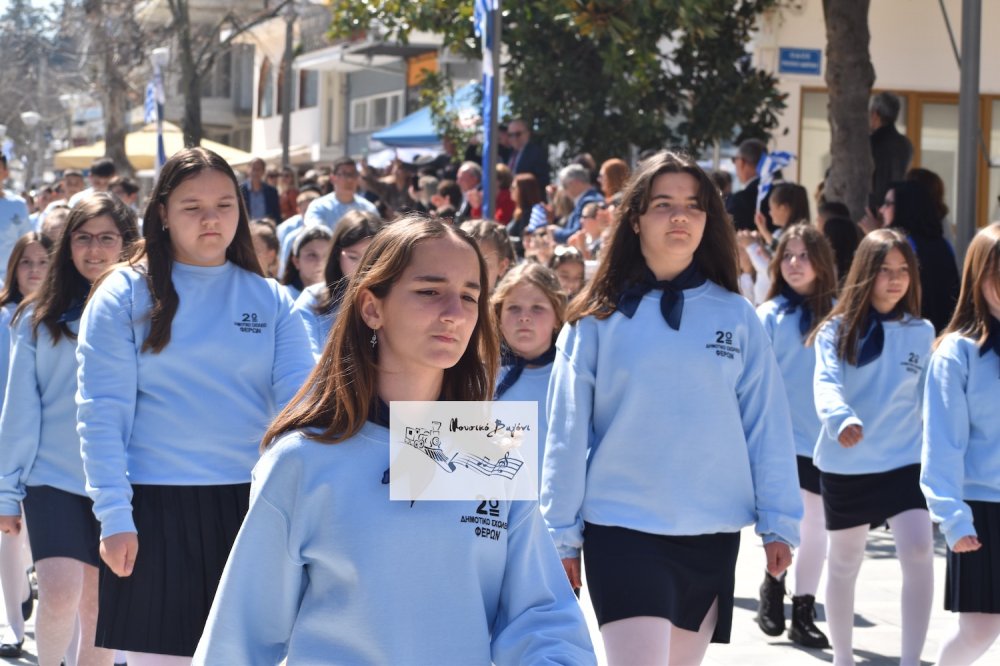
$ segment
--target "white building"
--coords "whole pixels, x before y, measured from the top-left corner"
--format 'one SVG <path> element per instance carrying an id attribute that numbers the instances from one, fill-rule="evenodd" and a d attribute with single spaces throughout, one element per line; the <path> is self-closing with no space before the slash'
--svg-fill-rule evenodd
<path id="1" fill-rule="evenodd" d="M 959 69 L 938 0 L 872 0 L 869 14 L 870 52 L 876 75 L 874 91 L 891 90 L 901 97 L 903 105 L 897 127 L 910 138 L 914 147 L 913 166 L 925 167 L 939 174 L 945 182 L 947 206 L 954 212 L 957 174 Z M 799 158 L 784 174 L 814 192 L 829 163 L 830 130 L 827 115 L 825 29 L 822 0 L 791 0 L 792 9 L 785 8 L 766 17 L 753 49 L 757 66 L 777 74 L 787 105 L 770 148 L 794 152 Z M 982 23 L 980 97 L 982 135 L 990 157 L 1000 165 L 1000 70 L 992 65 L 1000 60 L 1000 42 L 992 38 L 992 28 L 1000 25 L 1000 2 L 982 1 Z M 977 219 L 980 225 L 996 218 L 997 198 L 1000 193 L 1000 168 L 991 168 L 982 158 L 979 162 L 979 195 Z M 945 0 L 944 5 L 956 42 L 961 50 L 961 0 Z"/>

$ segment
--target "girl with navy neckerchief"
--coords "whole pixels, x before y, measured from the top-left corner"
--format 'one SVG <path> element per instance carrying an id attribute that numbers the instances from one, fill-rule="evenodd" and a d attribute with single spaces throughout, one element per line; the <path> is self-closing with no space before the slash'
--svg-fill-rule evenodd
<path id="1" fill-rule="evenodd" d="M 565 320 L 566 296 L 555 273 L 550 269 L 533 262 L 518 265 L 509 271 L 499 283 L 492 297 L 492 302 L 502 341 L 501 370 L 495 394 L 495 400 L 522 401 L 536 401 L 538 405 L 538 444 L 540 449 L 538 459 L 541 464 L 547 429 L 545 406 L 552 366 L 556 354 L 555 339 Z"/>
<path id="2" fill-rule="evenodd" d="M 827 241 L 818 230 L 807 224 L 795 224 L 786 229 L 779 240 L 770 267 L 770 288 L 766 302 L 757 308 L 757 313 L 771 341 L 784 382 L 791 411 L 799 484 L 804 510 L 800 527 L 801 543 L 796 553 L 792 618 L 789 639 L 805 647 L 828 648 L 827 638 L 815 625 L 815 598 L 825 558 L 826 538 L 818 471 L 811 457 L 821 425 L 816 414 L 813 396 L 814 350 L 804 342 L 832 308 L 837 285 L 834 255 Z M 776 637 L 785 631 L 784 604 L 785 580 L 766 573 L 761 589 L 757 621 L 764 633 Z"/>
<path id="3" fill-rule="evenodd" d="M 384 228 L 374 238 L 348 287 L 324 353 L 309 380 L 264 436 L 265 453 L 255 468 L 251 506 L 229 559 L 194 661 L 199 664 L 360 664 L 596 664 L 582 612 L 566 580 L 535 502 L 499 500 L 494 512 L 498 538 L 481 539 L 475 501 L 390 501 L 388 405 L 391 401 L 488 400 L 492 394 L 499 350 L 488 298 L 488 270 L 473 238 L 448 224 L 412 213 Z"/>
<path id="4" fill-rule="evenodd" d="M 948 545 L 945 590 L 945 609 L 959 614 L 956 630 L 942 645 L 937 664 L 972 664 L 982 656 L 1000 634 L 1000 450 L 1000 328 L 1000 223 L 994 223 L 979 231 L 967 250 L 956 311 L 937 344 L 930 362 L 924 401 L 924 428 L 921 483 L 933 520 L 939 523 Z"/>
<path id="5" fill-rule="evenodd" d="M 812 337 L 816 354 L 813 397 L 822 426 L 813 456 L 820 473 L 820 484 L 829 541 L 827 563 L 826 616 L 836 665 L 853 664 L 852 645 L 855 582 L 863 559 L 869 529 L 889 522 L 902 570 L 902 643 L 900 663 L 905 666 L 918 664 L 929 621 L 933 592 L 933 545 L 931 523 L 919 484 L 922 427 L 921 406 L 924 378 L 934 336 L 932 324 L 920 318 L 920 290 L 916 258 L 904 235 L 884 228 L 870 233 L 860 244 L 836 306 Z"/>
<path id="6" fill-rule="evenodd" d="M 790 565 L 802 510 L 797 488 L 791 420 L 782 380 L 769 340 L 751 305 L 738 292 L 735 234 L 715 185 L 693 160 L 665 151 L 642 161 L 624 192 L 616 227 L 594 278 L 571 305 L 568 319 L 559 336 L 548 396 L 548 426 L 541 495 L 542 510 L 572 585 L 579 588 L 582 547 L 590 593 L 610 663 L 699 663 L 711 642 L 729 642 L 734 600 L 735 567 L 741 528 L 753 523 L 763 540 L 768 571 L 777 577 Z"/>
<path id="7" fill-rule="evenodd" d="M 44 666 L 59 665 L 70 646 L 77 617 L 80 623 L 81 637 L 77 657 L 81 663 L 112 664 L 114 653 L 95 646 L 98 594 L 99 526 L 92 512 L 93 502 L 87 497 L 76 417 L 77 338 L 82 310 L 93 282 L 121 258 L 138 236 L 134 213 L 111 194 L 94 194 L 80 201 L 70 214 L 67 227 L 56 248 L 51 268 L 40 290 L 22 302 L 14 317 L 8 389 L 0 423 L 0 531 L 11 535 L 20 532 L 22 500 L 38 582 L 38 612 L 36 620 L 37 661 Z"/>

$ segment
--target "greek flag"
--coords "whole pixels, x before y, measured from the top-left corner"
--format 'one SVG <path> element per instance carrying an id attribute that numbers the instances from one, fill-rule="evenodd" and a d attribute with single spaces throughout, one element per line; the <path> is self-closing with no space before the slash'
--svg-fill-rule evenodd
<path id="1" fill-rule="evenodd" d="M 494 140 L 493 133 L 494 120 L 492 116 L 492 105 L 495 65 L 493 58 L 493 23 L 494 11 L 499 9 L 499 0 L 474 0 L 474 28 L 476 36 L 480 37 L 482 42 L 483 75 L 482 80 L 482 117 L 484 133 L 482 160 L 483 176 L 482 182 L 483 196 L 483 207 L 481 215 L 485 219 L 493 218 L 494 213 L 490 188 L 491 179 L 490 174 L 493 167 L 490 163 L 491 148 Z"/>
<path id="2" fill-rule="evenodd" d="M 164 143 L 163 132 L 163 106 L 165 102 L 165 96 L 162 72 L 159 67 L 154 66 L 154 72 L 153 79 L 146 87 L 144 103 L 144 115 L 146 124 L 155 121 L 157 125 L 157 153 L 154 165 L 155 178 L 159 177 L 160 170 L 167 160 Z"/>
<path id="3" fill-rule="evenodd" d="M 756 206 L 757 211 L 761 211 L 761 205 L 768 195 L 771 189 L 773 182 L 775 173 L 788 166 L 795 157 L 793 154 L 783 151 L 774 151 L 776 152 L 765 153 L 758 162 L 757 169 L 760 178 L 759 182 Z"/>
<path id="4" fill-rule="evenodd" d="M 144 123 L 146 124 L 151 123 L 156 121 L 158 116 L 157 112 L 156 93 L 156 88 L 155 83 L 151 81 L 146 87 L 144 101 Z"/>

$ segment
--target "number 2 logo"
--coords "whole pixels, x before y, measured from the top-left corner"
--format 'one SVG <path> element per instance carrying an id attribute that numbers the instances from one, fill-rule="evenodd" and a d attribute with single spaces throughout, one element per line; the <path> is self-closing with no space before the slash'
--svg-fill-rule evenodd
<path id="1" fill-rule="evenodd" d="M 242 322 L 245 323 L 253 322 L 257 322 L 259 316 L 255 313 L 242 313 Z"/>
<path id="2" fill-rule="evenodd" d="M 918 365 L 920 361 L 919 355 L 911 352 L 908 356 L 908 363 Z"/>
<path id="3" fill-rule="evenodd" d="M 716 343 L 720 344 L 724 344 L 731 345 L 732 343 L 733 336 L 732 332 L 716 331 Z"/>

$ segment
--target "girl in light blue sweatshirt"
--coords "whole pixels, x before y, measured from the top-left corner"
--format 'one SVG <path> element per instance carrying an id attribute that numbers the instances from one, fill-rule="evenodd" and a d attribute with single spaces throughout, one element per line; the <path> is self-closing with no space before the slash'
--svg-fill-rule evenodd
<path id="1" fill-rule="evenodd" d="M 6 389 L 11 341 L 11 321 L 17 308 L 23 300 L 36 292 L 43 284 L 51 259 L 52 242 L 49 238 L 33 230 L 21 237 L 15 244 L 8 261 L 7 279 L 0 291 L 0 406 Z M 33 613 L 33 601 L 26 571 L 30 563 L 26 557 L 26 530 L 24 524 L 18 533 L 0 533 L 0 587 L 3 593 L 8 629 L 0 642 L 0 658 L 18 658 L 21 654 L 24 635 L 24 623 Z"/>
<path id="2" fill-rule="evenodd" d="M 356 209 L 347 212 L 336 225 L 332 238 L 332 249 L 326 263 L 323 280 L 304 289 L 295 302 L 294 309 L 302 318 L 309 336 L 312 352 L 317 361 L 321 355 L 338 310 L 348 280 L 356 270 L 364 253 L 374 236 L 385 223 L 376 213 Z"/>
<path id="3" fill-rule="evenodd" d="M 179 151 L 163 167 L 144 217 L 145 244 L 124 265 L 107 275 L 95 289 L 83 315 L 79 335 L 78 424 L 87 486 L 100 527 L 102 564 L 97 642 L 103 647 L 126 651 L 129 666 L 189 662 L 200 636 L 225 561 L 248 504 L 250 471 L 258 457 L 257 443 L 269 422 L 302 385 L 312 364 L 304 328 L 282 286 L 261 276 L 242 199 L 232 170 L 221 157 L 200 147 Z"/>
<path id="4" fill-rule="evenodd" d="M 937 662 L 941 664 L 972 664 L 985 653 L 1000 634 L 1000 409 L 1000 283 L 1000 222 L 978 231 L 966 254 L 959 299 L 953 317 L 940 338 L 930 362 L 924 400 L 924 428 L 921 483 L 933 520 L 939 522 L 948 545 L 945 593 L 945 609 L 959 613 L 956 630 L 943 644 Z"/>
<path id="5" fill-rule="evenodd" d="M 39 665 L 58 665 L 68 650 L 78 616 L 82 634 L 76 659 L 84 663 L 112 664 L 114 653 L 94 646 L 97 609 L 99 529 L 86 493 L 79 438 L 76 432 L 76 350 L 80 316 L 93 282 L 122 257 L 123 253 L 138 237 L 134 213 L 111 194 L 93 194 L 81 200 L 70 214 L 67 227 L 56 248 L 52 266 L 41 288 L 21 304 L 14 318 L 13 341 L 6 396 L 0 421 L 0 530 L 11 535 L 20 532 L 22 500 L 38 581 L 39 601 L 36 635 Z"/>
<path id="6" fill-rule="evenodd" d="M 588 585 L 610 663 L 700 663 L 711 640 L 728 643 L 733 611 L 735 567 L 741 529 L 752 523 L 763 540 L 768 572 L 777 577 L 789 566 L 802 514 L 788 401 L 770 343 L 751 305 L 738 292 L 735 234 L 714 184 L 693 160 L 669 152 L 645 159 L 624 191 L 617 226 L 594 279 L 571 304 L 568 323 L 560 332 L 548 396 L 548 427 L 541 494 L 542 510 L 572 585 L 580 587 L 580 549 L 587 564 Z"/>
<path id="7" fill-rule="evenodd" d="M 792 416 L 799 484 L 804 510 L 801 526 L 801 545 L 796 553 L 794 594 L 792 598 L 792 622 L 787 635 L 794 642 L 810 648 L 828 648 L 828 639 L 815 625 L 815 597 L 824 563 L 827 544 L 818 470 L 813 463 L 812 454 L 821 425 L 816 414 L 813 396 L 814 350 L 804 343 L 832 308 L 837 285 L 833 250 L 820 232 L 809 224 L 794 224 L 783 231 L 770 266 L 768 300 L 757 308 L 757 313 L 771 341 L 784 382 Z M 765 573 L 757 619 L 759 625 L 766 635 L 777 636 L 784 632 L 784 579 L 777 579 Z"/>
<path id="8" fill-rule="evenodd" d="M 486 400 L 492 395 L 499 347 L 488 304 L 486 267 L 473 239 L 448 224 L 412 214 L 383 229 L 373 240 L 346 291 L 331 337 L 308 383 L 271 426 L 264 438 L 265 453 L 255 469 L 250 509 L 232 551 L 195 658 L 196 664 L 364 664 L 595 664 L 595 659 L 581 612 L 564 575 L 535 502 L 497 500 L 491 506 L 479 501 L 389 501 L 389 401 Z M 492 514 L 497 530 L 487 533 L 479 519 Z"/>
<path id="9" fill-rule="evenodd" d="M 859 246 L 838 303 L 812 338 L 815 348 L 814 402 L 822 425 L 813 458 L 820 471 L 820 483 L 829 538 L 827 565 L 826 613 L 835 664 L 853 664 L 852 641 L 855 584 L 864 555 L 868 530 L 889 522 L 902 570 L 902 632 L 901 665 L 917 665 L 927 632 L 933 595 L 932 530 L 925 502 L 919 486 L 919 466 L 922 424 L 921 409 L 924 375 L 934 335 L 932 324 L 919 318 L 920 289 L 915 256 L 905 237 L 893 230 L 875 230 Z"/>
<path id="10" fill-rule="evenodd" d="M 555 340 L 565 320 L 566 295 L 555 272 L 537 263 L 531 262 L 514 266 L 500 281 L 491 298 L 502 342 L 501 369 L 495 394 L 495 400 L 518 401 L 535 401 L 538 405 L 538 442 L 540 449 L 544 446 L 547 432 L 547 425 L 545 408 L 549 382 L 556 353 Z M 539 450 L 538 461 L 543 460 L 543 450 Z"/>
<path id="11" fill-rule="evenodd" d="M 281 282 L 289 293 L 293 303 L 307 287 L 322 283 L 325 269 L 331 250 L 332 243 L 330 230 L 325 227 L 312 227 L 301 232 L 295 239 L 282 276 Z"/>

